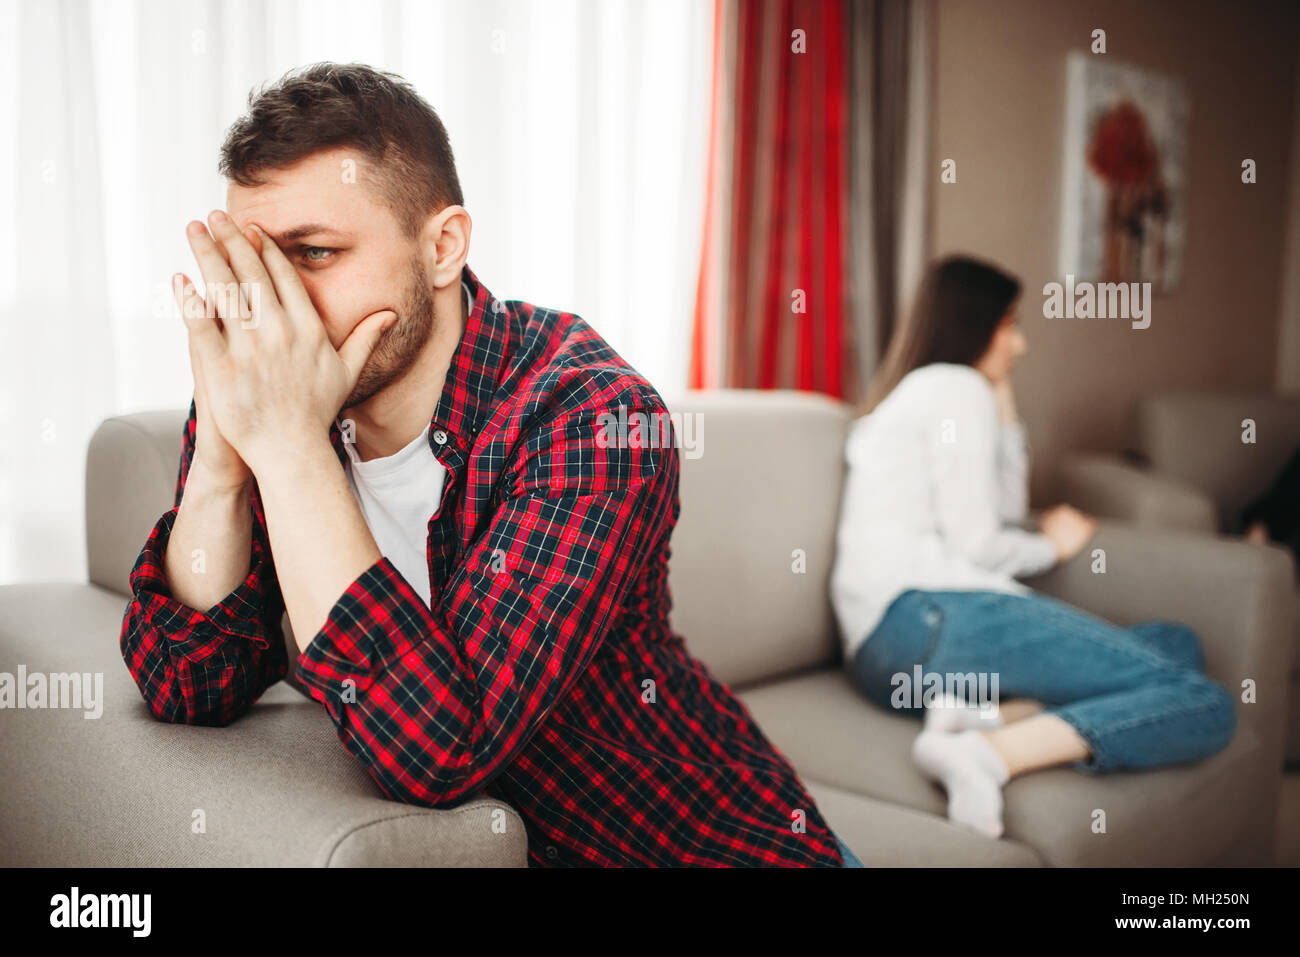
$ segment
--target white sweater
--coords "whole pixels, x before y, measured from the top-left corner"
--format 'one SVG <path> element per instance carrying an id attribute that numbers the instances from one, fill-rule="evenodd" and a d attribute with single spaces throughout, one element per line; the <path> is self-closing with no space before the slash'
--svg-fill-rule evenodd
<path id="1" fill-rule="evenodd" d="M 936 363 L 911 371 L 872 413 L 853 424 L 846 445 L 847 470 L 831 590 L 848 661 L 880 621 L 891 602 L 905 590 L 985 590 L 1025 594 L 1030 590 L 1012 577 L 1040 573 L 1056 563 L 1055 549 L 1047 537 L 1013 526 L 1026 518 L 1028 502 L 1028 458 L 1022 426 L 1000 424 L 994 389 L 981 372 L 967 365 Z"/>

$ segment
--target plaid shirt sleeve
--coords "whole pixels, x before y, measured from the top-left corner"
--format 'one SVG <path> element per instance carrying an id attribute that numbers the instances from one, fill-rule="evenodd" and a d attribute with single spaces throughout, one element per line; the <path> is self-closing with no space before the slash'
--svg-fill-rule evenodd
<path id="1" fill-rule="evenodd" d="M 164 722 L 225 726 L 243 713 L 269 686 L 287 674 L 288 662 L 280 620 L 284 610 L 256 489 L 253 495 L 253 532 L 249 574 L 228 597 L 203 613 L 185 606 L 172 596 L 164 570 L 164 558 L 194 452 L 196 419 L 193 402 L 183 434 L 183 450 L 173 506 L 154 526 L 130 575 L 131 600 L 126 609 L 119 644 L 125 661 L 153 715 Z"/>
<path id="2" fill-rule="evenodd" d="M 519 436 L 513 461 L 503 464 L 497 504 L 430 609 L 385 557 L 369 568 L 342 594 L 324 625 L 298 659 L 298 676 L 333 718 L 343 745 L 362 761 L 386 796 L 403 802 L 434 806 L 455 804 L 469 797 L 517 758 L 545 717 L 586 670 L 605 637 L 629 587 L 671 520 L 679 477 L 676 448 L 605 442 L 601 413 L 622 403 L 628 410 L 652 412 L 646 397 L 628 390 L 600 398 L 596 385 L 575 387 L 588 393 L 586 406 L 549 413 Z"/>

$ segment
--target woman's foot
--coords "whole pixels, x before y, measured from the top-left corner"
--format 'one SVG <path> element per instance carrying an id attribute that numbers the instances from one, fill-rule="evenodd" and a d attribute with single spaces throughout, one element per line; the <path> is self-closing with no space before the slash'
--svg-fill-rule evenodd
<path id="1" fill-rule="evenodd" d="M 984 707 L 968 703 L 949 692 L 945 692 L 934 706 L 926 708 L 923 721 L 925 730 L 950 733 L 973 729 L 989 729 L 1001 727 L 1004 723 L 1000 710 L 995 707 Z"/>
<path id="2" fill-rule="evenodd" d="M 943 786 L 948 795 L 948 816 L 951 821 L 993 838 L 999 838 L 1003 832 L 1002 812 L 1003 808 L 1002 787 L 1009 778 L 1009 770 L 1000 755 L 979 731 L 972 729 L 954 733 L 925 730 L 919 734 L 912 748 L 912 758 L 926 775 Z"/>

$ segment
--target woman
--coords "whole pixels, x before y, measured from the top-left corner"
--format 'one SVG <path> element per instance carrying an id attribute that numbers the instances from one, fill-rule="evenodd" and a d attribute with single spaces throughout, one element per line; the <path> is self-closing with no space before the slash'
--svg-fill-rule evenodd
<path id="1" fill-rule="evenodd" d="M 1225 688 L 1207 678 L 1198 637 L 1185 626 L 1160 621 L 1122 628 L 1031 590 L 1014 578 L 1038 574 L 1082 551 L 1096 527 L 1091 519 L 1065 504 L 1047 510 L 1036 533 L 1016 526 L 1027 514 L 1027 453 L 1009 375 L 1027 346 L 1016 317 L 1020 282 L 988 264 L 954 256 L 932 266 L 920 290 L 912 320 L 895 336 L 861 417 L 851 429 L 846 451 L 848 467 L 831 593 L 845 643 L 846 664 L 861 694 L 883 707 L 926 718 L 911 754 L 924 773 L 947 789 L 950 820 L 996 838 L 1003 832 L 1001 787 L 1013 776 L 1066 763 L 1086 772 L 1138 769 L 1204 758 L 1226 747 L 1235 730 L 1234 701 Z M 1015 700 L 1000 706 L 960 699 L 961 679 Z"/>

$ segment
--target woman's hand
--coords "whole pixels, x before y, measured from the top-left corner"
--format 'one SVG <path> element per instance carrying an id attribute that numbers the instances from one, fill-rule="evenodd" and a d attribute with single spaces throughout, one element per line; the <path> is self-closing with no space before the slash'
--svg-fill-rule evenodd
<path id="1" fill-rule="evenodd" d="M 1043 514 L 1040 521 L 1040 530 L 1055 546 L 1059 562 L 1065 562 L 1072 558 L 1082 550 L 1094 534 L 1097 526 L 1096 520 L 1069 505 L 1061 504 L 1048 509 Z"/>
<path id="2" fill-rule="evenodd" d="M 996 398 L 1000 422 L 1005 425 L 1015 424 L 1018 420 L 1011 380 L 1009 375 L 1002 378 L 993 384 L 994 393 Z"/>

